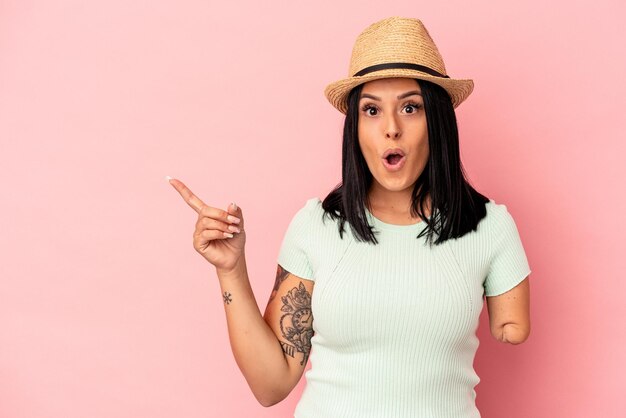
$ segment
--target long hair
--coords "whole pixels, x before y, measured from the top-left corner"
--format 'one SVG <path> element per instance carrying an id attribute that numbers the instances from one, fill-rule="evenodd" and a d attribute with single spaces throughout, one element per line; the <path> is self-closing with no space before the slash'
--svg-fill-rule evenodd
<path id="1" fill-rule="evenodd" d="M 421 89 L 425 107 L 430 152 L 427 163 L 414 185 L 412 193 L 411 215 L 422 219 L 427 225 L 416 238 L 426 235 L 431 247 L 433 243 L 433 234 L 438 235 L 433 244 L 438 245 L 452 238 L 458 238 L 477 228 L 479 221 L 486 216 L 486 204 L 490 199 L 477 191 L 468 182 L 460 159 L 459 140 L 456 116 L 449 94 L 441 87 L 431 82 L 415 79 Z M 348 222 L 357 240 L 378 244 L 377 240 L 371 226 L 368 222 L 365 207 L 369 208 L 368 194 L 373 178 L 360 148 L 358 137 L 359 99 L 364 84 L 360 84 L 351 90 L 348 96 L 348 106 L 344 124 L 342 150 L 342 181 L 325 198 L 322 203 L 324 214 L 339 222 L 339 234 L 343 239 L 344 223 Z M 427 195 L 431 197 L 431 209 L 430 218 L 424 215 Z"/>

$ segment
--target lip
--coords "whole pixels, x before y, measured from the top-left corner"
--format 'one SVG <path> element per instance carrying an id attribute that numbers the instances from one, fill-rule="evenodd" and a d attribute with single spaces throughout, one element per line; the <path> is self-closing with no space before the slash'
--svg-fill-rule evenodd
<path id="1" fill-rule="evenodd" d="M 385 167 L 387 170 L 392 172 L 399 171 L 405 164 L 407 157 L 403 155 L 403 156 L 400 161 L 396 164 L 392 165 L 387 162 L 386 158 L 382 158 L 382 162 Z"/>
<path id="2" fill-rule="evenodd" d="M 382 158 L 385 159 L 391 154 L 398 154 L 404 157 L 406 156 L 405 152 L 400 148 L 390 148 L 386 150 L 383 155 Z"/>

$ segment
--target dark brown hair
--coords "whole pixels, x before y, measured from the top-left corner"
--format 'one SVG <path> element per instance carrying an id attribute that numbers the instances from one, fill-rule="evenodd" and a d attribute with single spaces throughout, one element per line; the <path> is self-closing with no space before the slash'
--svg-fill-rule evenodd
<path id="1" fill-rule="evenodd" d="M 477 228 L 478 222 L 486 216 L 486 204 L 490 199 L 474 189 L 467 179 L 460 159 L 459 140 L 456 116 L 449 94 L 441 87 L 431 82 L 415 79 L 421 88 L 426 115 L 430 151 L 428 161 L 413 188 L 411 211 L 414 217 L 419 216 L 427 225 L 416 238 L 426 235 L 431 245 L 433 244 L 433 235 L 437 235 L 434 245 L 438 245 L 452 238 L 458 238 Z M 367 200 L 373 177 L 367 165 L 359 145 L 358 136 L 359 100 L 363 84 L 352 89 L 348 96 L 348 107 L 344 124 L 342 150 L 342 181 L 324 199 L 322 203 L 324 214 L 339 222 L 339 234 L 343 239 L 344 225 L 348 221 L 357 240 L 378 243 L 366 216 L 365 207 L 369 207 Z M 427 195 L 430 194 L 432 206 L 430 218 L 424 215 Z"/>

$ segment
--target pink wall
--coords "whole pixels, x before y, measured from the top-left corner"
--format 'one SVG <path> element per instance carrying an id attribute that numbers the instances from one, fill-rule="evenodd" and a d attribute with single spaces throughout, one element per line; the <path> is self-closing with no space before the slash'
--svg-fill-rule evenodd
<path id="1" fill-rule="evenodd" d="M 516 219 L 531 265 L 532 334 L 520 347 L 497 343 L 489 334 L 485 307 L 479 332 L 481 343 L 476 357 L 478 405 L 485 418 L 626 417 L 623 389 L 626 385 L 625 281 L 619 276 L 624 258 L 625 173 L 622 119 L 625 106 L 624 8 L 619 1 L 569 2 L 434 2 L 396 1 L 390 9 L 377 1 L 307 2 L 121 1 L 108 2 L 7 0 L 0 2 L 0 165 L 5 181 L 0 198 L 0 417 L 290 417 L 304 385 L 304 378 L 287 400 L 267 410 L 256 402 L 233 358 L 228 341 L 223 305 L 214 269 L 193 250 L 191 236 L 197 216 L 164 179 L 165 174 L 182 179 L 207 203 L 224 208 L 232 199 L 242 207 L 247 226 L 247 256 L 252 285 L 263 310 L 273 284 L 279 243 L 291 216 L 311 196 L 324 196 L 340 179 L 341 115 L 325 101 L 322 91 L 327 83 L 345 75 L 354 38 L 370 23 L 394 14 L 421 18 L 440 48 L 451 76 L 475 79 L 475 92 L 457 109 L 464 165 L 477 189 L 507 206 Z"/>

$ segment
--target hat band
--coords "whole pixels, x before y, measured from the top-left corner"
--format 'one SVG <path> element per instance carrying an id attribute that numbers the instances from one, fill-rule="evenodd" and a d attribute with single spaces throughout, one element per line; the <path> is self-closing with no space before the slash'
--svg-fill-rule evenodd
<path id="1" fill-rule="evenodd" d="M 446 78 L 451 78 L 447 75 L 444 75 L 428 67 L 416 64 L 410 63 L 396 62 L 398 63 L 386 63 L 373 65 L 365 68 L 359 71 L 352 76 L 354 77 L 359 76 L 376 71 L 395 68 L 398 69 L 411 69 L 427 73 L 434 76 Z"/>

